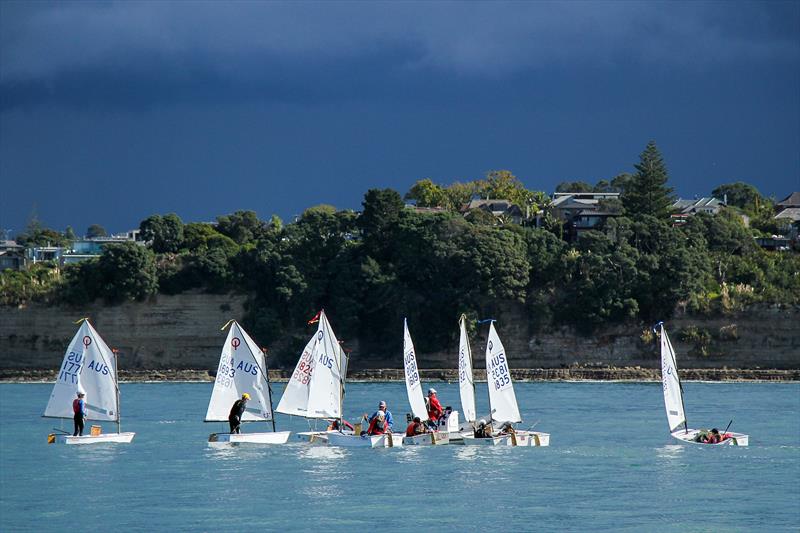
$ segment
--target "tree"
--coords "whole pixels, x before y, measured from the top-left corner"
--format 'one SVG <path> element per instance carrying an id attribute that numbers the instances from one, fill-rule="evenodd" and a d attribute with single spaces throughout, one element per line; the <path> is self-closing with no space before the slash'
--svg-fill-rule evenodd
<path id="1" fill-rule="evenodd" d="M 759 202 L 763 202 L 763 198 L 755 187 L 749 184 L 742 182 L 736 182 L 734 183 L 724 184 L 717 187 L 711 192 L 713 196 L 721 200 L 726 200 L 727 205 L 738 207 L 742 209 L 755 209 Z"/>
<path id="2" fill-rule="evenodd" d="M 73 241 L 77 239 L 77 238 L 71 226 L 67 226 L 64 233 L 65 238 L 71 240 L 69 241 Z"/>
<path id="3" fill-rule="evenodd" d="M 592 192 L 593 188 L 591 185 L 583 181 L 577 181 L 573 182 L 567 181 L 559 183 L 556 187 L 556 192 L 574 192 L 578 193 L 587 192 Z"/>
<path id="4" fill-rule="evenodd" d="M 262 238 L 266 229 L 264 222 L 260 220 L 254 211 L 246 210 L 248 211 L 237 211 L 233 214 L 217 217 L 217 231 L 229 237 L 239 244 L 246 244 Z"/>
<path id="5" fill-rule="evenodd" d="M 158 215 L 153 215 L 144 220 L 140 224 L 140 229 L 142 238 L 145 242 L 149 242 L 153 251 L 157 253 L 173 253 L 178 251 L 183 243 L 184 237 L 184 226 L 182 221 L 176 214 L 172 213 L 164 216 Z"/>
<path id="6" fill-rule="evenodd" d="M 362 204 L 364 208 L 359 220 L 359 224 L 363 232 L 365 245 L 367 249 L 367 253 L 378 260 L 390 257 L 392 245 L 392 234 L 404 209 L 404 204 L 399 194 L 391 189 L 370 189 L 366 193 Z"/>
<path id="7" fill-rule="evenodd" d="M 129 300 L 140 300 L 156 293 L 158 287 L 155 260 L 155 256 L 151 250 L 132 242 L 107 245 L 96 264 L 99 285 L 97 294 L 112 302 L 117 302 Z"/>
<path id="8" fill-rule="evenodd" d="M 405 200 L 415 200 L 418 207 L 439 207 L 452 208 L 451 201 L 446 189 L 434 183 L 428 178 L 417 181 L 405 195 Z"/>
<path id="9" fill-rule="evenodd" d="M 654 142 L 650 141 L 640 156 L 640 162 L 634 166 L 638 171 L 627 184 L 621 198 L 627 216 L 634 218 L 645 216 L 651 216 L 661 219 L 667 219 L 670 215 L 670 206 L 674 203 L 671 195 L 672 189 L 667 186 L 668 177 L 666 167 L 662 157 Z"/>
<path id="10" fill-rule="evenodd" d="M 100 237 L 107 237 L 107 232 L 104 227 L 98 224 L 91 224 L 87 229 L 86 233 L 86 237 L 90 239 Z"/>

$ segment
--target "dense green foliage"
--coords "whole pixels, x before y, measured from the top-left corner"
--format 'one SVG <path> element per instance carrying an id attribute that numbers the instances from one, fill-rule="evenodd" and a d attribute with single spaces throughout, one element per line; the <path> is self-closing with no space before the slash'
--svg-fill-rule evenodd
<path id="1" fill-rule="evenodd" d="M 599 325 L 632 320 L 646 323 L 667 318 L 678 308 L 697 313 L 726 313 L 757 302 L 800 303 L 800 255 L 794 252 L 765 252 L 754 244 L 754 231 L 743 223 L 741 209 L 755 217 L 766 201 L 746 187 L 724 187 L 737 206 L 714 216 L 699 213 L 681 227 L 672 227 L 664 207 L 669 198 L 664 162 L 652 142 L 643 153 L 635 175 L 623 174 L 593 186 L 568 184 L 564 188 L 603 191 L 623 190 L 622 203 L 602 207 L 622 214 L 571 243 L 562 240 L 556 226 L 539 228 L 514 224 L 497 224 L 493 214 L 478 210 L 470 218 L 458 211 L 474 196 L 509 198 L 535 207 L 547 204 L 544 194 L 526 190 L 509 171 L 490 172 L 484 180 L 442 187 L 429 180 L 418 181 L 406 195 L 420 206 L 444 206 L 440 212 L 422 212 L 406 207 L 398 191 L 376 188 L 365 192 L 361 214 L 324 205 L 308 208 L 295 223 L 284 225 L 278 217 L 262 220 L 251 210 L 220 216 L 215 223 L 184 223 L 175 215 L 153 215 L 140 223 L 147 244 L 109 245 L 99 259 L 59 269 L 40 265 L 26 272 L 0 274 L 3 305 L 14 305 L 43 297 L 77 304 L 100 298 L 113 302 L 144 299 L 158 292 L 172 294 L 193 290 L 248 294 L 246 325 L 263 342 L 289 338 L 292 350 L 303 343 L 305 322 L 323 306 L 331 316 L 342 339 L 359 338 L 363 352 L 397 342 L 402 317 L 408 317 L 421 351 L 442 349 L 454 338 L 456 321 L 462 312 L 473 318 L 494 316 L 510 306 L 525 310 L 533 329 L 569 324 L 588 332 Z M 46 233 L 40 226 L 25 234 L 35 240 Z M 291 363 L 294 350 L 283 363 Z"/>

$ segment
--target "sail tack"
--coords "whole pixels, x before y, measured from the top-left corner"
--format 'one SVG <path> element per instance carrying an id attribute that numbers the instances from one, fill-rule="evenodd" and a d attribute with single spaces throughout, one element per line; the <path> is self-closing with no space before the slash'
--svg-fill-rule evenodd
<path id="1" fill-rule="evenodd" d="M 682 390 L 677 368 L 675 353 L 663 324 L 661 326 L 661 352 L 662 374 L 662 382 L 666 412 L 671 433 L 686 423 L 686 419 L 682 396 Z"/>
<path id="2" fill-rule="evenodd" d="M 346 370 L 347 359 L 323 310 L 319 315 L 318 329 L 306 345 L 285 390 L 276 410 L 281 413 L 309 418 L 341 418 L 342 387 Z"/>
<path id="3" fill-rule="evenodd" d="M 116 358 L 110 349 L 88 321 L 84 320 L 69 345 L 62 362 L 56 382 L 44 413 L 44 417 L 66 418 L 73 419 L 73 402 L 77 397 L 77 392 L 81 391 L 87 394 L 84 398 L 88 419 L 102 421 L 119 421 L 118 407 Z"/>
<path id="4" fill-rule="evenodd" d="M 505 350 L 492 321 L 490 325 L 489 334 L 486 350 L 486 369 L 492 420 L 499 422 L 509 422 L 514 423 L 521 422 L 518 406 L 514 391 Z"/>
<path id="5" fill-rule="evenodd" d="M 462 315 L 460 322 L 459 355 L 458 364 L 460 397 L 463 414 L 467 422 L 475 422 L 476 416 L 475 395 L 472 364 L 472 356 L 466 329 L 465 319 Z"/>
<path id="6" fill-rule="evenodd" d="M 404 359 L 404 369 L 407 392 L 410 405 L 414 416 L 418 417 L 422 420 L 427 420 L 428 415 L 422 390 L 418 367 L 416 359 L 414 347 L 407 324 L 407 320 L 404 318 L 404 339 L 403 343 Z"/>
<path id="7" fill-rule="evenodd" d="M 206 416 L 204 421 L 226 421 L 233 403 L 245 393 L 250 394 L 250 400 L 242 417 L 242 422 L 271 420 L 273 416 L 269 398 L 269 387 L 266 364 L 263 353 L 252 338 L 234 321 L 229 329 L 228 335 L 222 349 L 216 377 Z"/>

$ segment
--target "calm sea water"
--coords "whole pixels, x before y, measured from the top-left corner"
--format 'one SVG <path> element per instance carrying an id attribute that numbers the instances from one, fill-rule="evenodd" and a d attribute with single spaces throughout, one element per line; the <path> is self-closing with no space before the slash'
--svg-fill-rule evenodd
<path id="1" fill-rule="evenodd" d="M 211 531 L 342 529 L 444 530 L 509 529 L 521 530 L 754 531 L 797 531 L 800 524 L 800 384 L 731 384 L 685 383 L 686 407 L 692 425 L 724 427 L 733 416 L 733 429 L 752 435 L 750 448 L 683 446 L 669 439 L 659 383 L 517 383 L 515 387 L 525 423 L 552 434 L 551 448 L 480 448 L 456 446 L 395 449 L 341 449 L 294 444 L 285 446 L 241 446 L 220 450 L 207 447 L 207 434 L 225 429 L 222 424 L 203 424 L 211 383 L 122 384 L 123 429 L 138 433 L 131 445 L 73 446 L 46 445 L 46 436 L 59 421 L 40 418 L 52 387 L 44 384 L 1 384 L 0 393 L 0 531 L 128 530 Z M 398 383 L 349 384 L 345 410 L 352 419 L 387 399 L 399 426 L 407 409 L 404 384 Z M 458 405 L 457 385 L 435 383 L 444 404 Z M 306 430 L 307 421 L 278 415 L 278 429 Z M 478 384 L 479 410 L 485 412 L 485 384 Z M 275 385 L 275 403 L 284 385 Z"/>

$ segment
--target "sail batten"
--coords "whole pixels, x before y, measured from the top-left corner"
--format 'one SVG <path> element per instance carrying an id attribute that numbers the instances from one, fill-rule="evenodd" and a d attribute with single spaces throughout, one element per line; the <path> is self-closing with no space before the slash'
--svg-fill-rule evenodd
<path id="1" fill-rule="evenodd" d="M 244 422 L 267 421 L 272 419 L 273 415 L 269 399 L 269 386 L 264 355 L 255 342 L 239 325 L 236 321 L 233 321 L 222 349 L 214 386 L 205 418 L 205 422 L 227 421 L 233 403 L 245 393 L 250 394 L 250 400 L 240 421 Z"/>
<path id="2" fill-rule="evenodd" d="M 472 355 L 466 330 L 465 319 L 462 315 L 460 322 L 459 355 L 458 363 L 459 381 L 459 387 L 462 410 L 466 421 L 471 423 L 476 421 L 476 412 L 474 382 L 472 363 Z"/>
<path id="3" fill-rule="evenodd" d="M 663 324 L 661 326 L 661 352 L 662 374 L 662 385 L 664 396 L 666 412 L 671 433 L 682 426 L 686 427 L 686 419 L 682 395 L 682 389 L 678 372 L 675 353 Z"/>
<path id="4" fill-rule="evenodd" d="M 414 416 L 418 417 L 422 420 L 427 420 L 428 415 L 422 390 L 418 366 L 416 359 L 415 350 L 407 324 L 407 320 L 404 318 L 404 338 L 403 342 L 404 364 L 404 370 L 408 399 Z"/>
<path id="5" fill-rule="evenodd" d="M 63 418 L 72 419 L 74 415 L 72 405 L 79 391 L 85 392 L 87 419 L 91 420 L 119 422 L 116 359 L 112 352 L 88 320 L 84 320 L 67 348 L 52 392 L 43 416 L 50 418 Z"/>
<path id="6" fill-rule="evenodd" d="M 522 421 L 514 391 L 506 354 L 504 347 L 494 327 L 493 321 L 490 326 L 485 356 L 486 360 L 487 384 L 488 384 L 491 415 L 493 421 L 504 423 L 505 422 L 517 423 Z"/>

